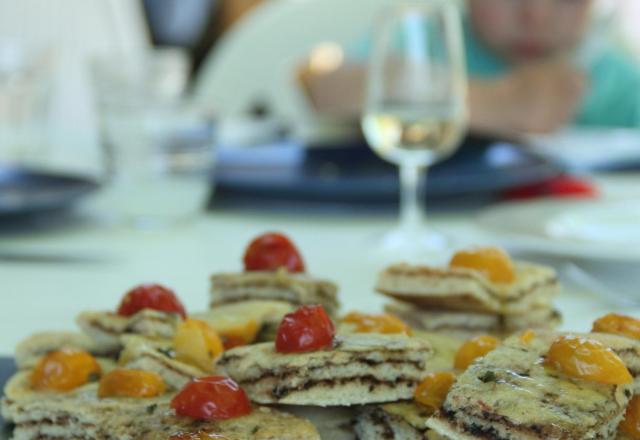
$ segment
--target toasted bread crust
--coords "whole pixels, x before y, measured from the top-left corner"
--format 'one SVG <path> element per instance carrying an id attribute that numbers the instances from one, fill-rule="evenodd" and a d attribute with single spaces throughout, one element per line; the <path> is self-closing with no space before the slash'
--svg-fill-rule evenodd
<path id="1" fill-rule="evenodd" d="M 145 309 L 131 316 L 121 316 L 111 312 L 84 312 L 77 316 L 76 322 L 83 332 L 93 340 L 95 344 L 104 349 L 119 350 L 122 346 L 121 337 L 127 335 L 138 335 L 153 338 L 169 339 L 173 337 L 176 328 L 182 319 L 178 314 L 166 313 L 149 309 Z"/>
<path id="2" fill-rule="evenodd" d="M 497 313 L 522 313 L 535 306 L 546 306 L 560 288 L 554 271 L 549 268 L 531 264 L 517 263 L 516 268 L 516 282 L 509 284 L 492 283 L 482 272 L 464 268 L 441 268 L 403 264 L 390 266 L 379 275 L 376 288 L 379 292 L 395 299 L 413 304 L 421 307 Z"/>
<path id="3" fill-rule="evenodd" d="M 453 386 L 437 416 L 427 422 L 428 426 L 447 438 L 478 438 L 496 440 L 537 439 L 606 439 L 612 437 L 631 397 L 638 388 L 638 382 L 619 386 L 598 384 L 568 377 L 544 367 L 543 358 L 553 340 L 562 334 L 550 332 L 537 332 L 532 342 L 523 343 L 518 336 L 511 337 L 497 349 L 472 364 Z M 612 335 L 590 334 L 585 336 L 606 343 L 624 360 L 633 375 L 640 360 L 640 342 Z"/>
<path id="4" fill-rule="evenodd" d="M 334 348 L 307 353 L 295 354 L 278 354 L 272 342 L 233 349 L 223 354 L 217 364 L 218 371 L 228 375 L 238 382 L 248 393 L 252 400 L 262 403 L 271 403 L 326 406 L 339 405 L 345 406 L 410 398 L 417 383 L 423 376 L 431 350 L 427 341 L 395 335 L 351 334 L 336 336 Z"/>
<path id="5" fill-rule="evenodd" d="M 496 313 L 476 312 L 453 310 L 447 310 L 427 309 L 404 303 L 393 302 L 385 305 L 385 311 L 397 316 L 415 329 L 445 334 L 449 336 L 457 337 L 465 340 L 478 335 L 491 335 L 502 338 L 524 329 L 554 330 L 561 322 L 561 314 L 553 308 L 534 308 L 525 313 L 504 315 Z"/>
<path id="6" fill-rule="evenodd" d="M 309 421 L 269 408 L 255 407 L 251 414 L 239 418 L 220 421 L 197 421 L 176 415 L 169 405 L 173 394 L 147 399 L 123 398 L 97 398 L 97 384 L 90 384 L 68 393 L 60 394 L 33 392 L 28 387 L 28 372 L 21 372 L 11 380 L 12 386 L 23 389 L 17 398 L 2 398 L 2 416 L 15 424 L 14 438 L 20 440 L 33 440 L 45 438 L 96 440 L 165 440 L 177 433 L 187 433 L 208 432 L 216 434 L 227 440 L 320 440 L 318 433 Z"/>
<path id="7" fill-rule="evenodd" d="M 337 298 L 338 287 L 331 281 L 314 279 L 307 275 L 290 273 L 285 270 L 280 270 L 275 272 L 255 272 L 218 274 L 211 276 L 211 285 L 210 294 L 212 307 L 219 304 L 225 304 L 250 300 L 271 300 L 287 302 L 295 306 L 310 304 L 321 304 L 331 316 L 336 316 L 339 306 Z"/>

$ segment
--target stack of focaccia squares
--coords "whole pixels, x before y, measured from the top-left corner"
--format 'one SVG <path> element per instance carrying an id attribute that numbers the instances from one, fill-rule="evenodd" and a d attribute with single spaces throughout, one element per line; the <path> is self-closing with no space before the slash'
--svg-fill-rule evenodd
<path id="1" fill-rule="evenodd" d="M 453 256 L 448 266 L 440 267 L 421 265 L 399 264 L 390 266 L 379 275 L 376 288 L 381 293 L 394 299 L 384 310 L 399 317 L 415 328 L 430 332 L 442 333 L 463 339 L 486 334 L 502 337 L 523 329 L 552 329 L 560 323 L 560 314 L 552 307 L 552 300 L 560 288 L 555 272 L 549 267 L 511 260 L 505 252 L 497 248 L 477 248 L 460 251 Z"/>
<path id="2" fill-rule="evenodd" d="M 250 401 L 244 391 L 229 377 L 220 375 L 216 363 L 224 351 L 236 346 L 252 344 L 275 333 L 274 326 L 294 308 L 292 302 L 248 297 L 238 301 L 217 304 L 209 310 L 188 315 L 174 291 L 157 284 L 144 284 L 127 292 L 115 311 L 83 312 L 76 318 L 81 332 L 43 332 L 27 338 L 16 349 L 17 372 L 7 383 L 2 401 L 2 414 L 5 421 L 14 425 L 13 438 L 17 440 L 43 439 L 157 439 L 170 440 L 205 439 L 320 439 L 317 429 L 308 420 Z M 329 299 L 336 308 L 336 286 L 329 282 L 322 282 Z M 262 246 L 269 235 L 256 240 L 258 248 L 254 256 L 279 251 Z M 286 276 L 286 269 L 279 266 L 271 272 L 278 277 Z"/>
<path id="3" fill-rule="evenodd" d="M 433 354 L 430 343 L 424 339 L 409 337 L 409 327 L 395 318 L 387 323 L 392 332 L 353 331 L 353 326 L 368 320 L 379 320 L 381 316 L 351 314 L 341 319 L 338 312 L 337 287 L 331 282 L 314 278 L 305 273 L 305 266 L 297 249 L 284 237 L 277 234 L 268 234 L 250 244 L 244 257 L 245 272 L 218 274 L 211 276 L 211 314 L 232 305 L 253 302 L 286 304 L 291 311 L 273 321 L 274 325 L 264 329 L 259 343 L 237 347 L 224 352 L 216 364 L 218 371 L 236 381 L 253 401 L 312 421 L 323 439 L 350 440 L 357 438 L 353 423 L 359 408 L 369 404 L 411 399 L 417 384 L 425 374 Z M 343 331 L 336 333 L 336 323 Z"/>
<path id="4" fill-rule="evenodd" d="M 317 431 L 310 422 L 273 409 L 251 404 L 244 392 L 230 379 L 215 374 L 215 362 L 224 349 L 224 342 L 213 328 L 204 321 L 189 318 L 174 293 L 161 285 L 142 285 L 127 293 L 116 312 L 82 312 L 78 320 L 85 333 L 42 333 L 29 338 L 18 346 L 16 358 L 19 370 L 6 385 L 2 405 L 3 418 L 14 425 L 13 438 L 17 440 L 54 439 L 182 440 L 203 438 L 248 439 L 319 439 Z"/>
<path id="5" fill-rule="evenodd" d="M 252 242 L 245 256 L 245 272 L 238 274 L 215 275 L 212 279 L 212 301 L 208 311 L 188 315 L 175 293 L 159 284 L 143 285 L 128 291 L 115 311 L 81 313 L 78 318 L 81 333 L 42 333 L 26 339 L 16 350 L 20 370 L 7 384 L 2 404 L 2 416 L 14 425 L 14 439 L 163 439 L 174 440 L 201 439 L 282 439 L 355 438 L 354 419 L 362 405 L 411 400 L 416 386 L 426 372 L 433 353 L 429 341 L 409 336 L 410 330 L 400 322 L 400 332 L 334 332 L 338 316 L 337 289 L 334 284 L 307 276 L 298 250 L 283 236 L 269 233 Z M 362 317 L 351 315 L 346 325 L 357 323 Z"/>
<path id="6" fill-rule="evenodd" d="M 594 332 L 586 334 L 527 330 L 513 335 L 501 342 L 495 338 L 491 344 L 488 337 L 476 337 L 461 346 L 451 362 L 451 369 L 427 373 L 416 389 L 413 401 L 367 406 L 359 410 L 355 425 L 359 438 L 407 440 L 431 439 L 462 440 L 482 439 L 510 440 L 585 439 L 634 440 L 640 438 L 640 320 L 620 315 L 607 315 L 594 323 Z"/>
<path id="7" fill-rule="evenodd" d="M 294 245 L 281 234 L 265 234 L 251 243 L 244 257 L 245 272 L 213 276 L 210 309 L 189 315 L 173 291 L 157 284 L 139 286 L 127 292 L 114 312 L 84 312 L 77 317 L 81 332 L 51 332 L 34 335 L 20 344 L 16 351 L 18 370 L 5 387 L 1 415 L 14 426 L 14 440 L 399 440 L 640 439 L 640 342 L 640 320 L 611 314 L 596 321 L 590 334 L 560 333 L 544 328 L 521 330 L 502 341 L 505 325 L 466 333 L 471 338 L 463 342 L 458 329 L 426 332 L 412 327 L 393 314 L 339 313 L 335 284 L 306 276 L 303 260 Z M 457 295 L 476 304 L 476 309 L 447 309 L 454 313 L 490 314 L 483 307 L 497 303 L 493 314 L 516 316 L 524 303 L 536 312 L 547 307 L 557 287 L 548 270 L 516 263 L 510 293 Z M 452 262 L 452 268 L 468 267 L 461 272 L 476 280 L 480 273 L 494 284 L 507 281 L 491 279 L 496 262 L 490 257 L 469 263 L 465 254 Z M 438 304 L 431 295 L 429 302 L 408 302 L 413 309 Z"/>
<path id="8" fill-rule="evenodd" d="M 244 271 L 240 272 L 213 274 L 211 278 L 210 299 L 210 310 L 198 316 L 216 325 L 230 315 L 239 315 L 244 316 L 259 315 L 261 325 L 256 341 L 274 340 L 276 329 L 284 315 L 303 305 L 322 305 L 332 319 L 336 318 L 340 305 L 338 299 L 338 289 L 335 283 L 328 280 L 315 278 L 306 273 L 305 263 L 300 253 L 293 243 L 284 235 L 276 233 L 267 233 L 252 241 L 247 248 L 244 257 Z"/>

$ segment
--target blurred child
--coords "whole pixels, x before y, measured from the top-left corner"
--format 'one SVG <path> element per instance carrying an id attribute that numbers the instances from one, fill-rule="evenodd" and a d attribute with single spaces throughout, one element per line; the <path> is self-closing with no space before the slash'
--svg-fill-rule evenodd
<path id="1" fill-rule="evenodd" d="M 591 25 L 593 18 L 593 0 L 468 0 L 468 15 L 465 21 L 465 38 L 470 79 L 469 90 L 470 123 L 472 130 L 501 134 L 540 132 L 551 132 L 568 124 L 628 127 L 640 127 L 640 69 L 631 58 L 607 44 L 604 36 L 595 34 Z M 342 90 L 354 89 L 352 96 L 341 99 L 362 102 L 365 69 L 362 65 L 359 80 L 355 82 L 352 67 L 348 76 L 338 70 L 320 77 L 304 71 L 302 78 L 312 98 L 330 87 L 338 87 Z M 343 83 L 346 77 L 351 78 L 350 88 Z"/>

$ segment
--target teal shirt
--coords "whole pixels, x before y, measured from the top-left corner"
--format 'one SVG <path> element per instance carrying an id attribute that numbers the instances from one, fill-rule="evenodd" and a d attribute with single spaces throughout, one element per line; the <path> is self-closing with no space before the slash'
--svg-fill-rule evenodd
<path id="1" fill-rule="evenodd" d="M 640 128 L 640 67 L 630 56 L 626 56 L 620 51 L 611 48 L 601 50 L 591 61 L 587 71 L 589 86 L 577 116 L 573 123 L 578 126 L 591 126 Z M 465 25 L 465 40 L 467 64 L 470 78 L 493 78 L 506 74 L 510 68 L 509 64 L 491 52 L 480 40 L 475 34 L 468 21 Z M 364 40 L 351 49 L 356 58 L 362 60 L 364 55 L 370 52 L 370 40 Z"/>
<path id="2" fill-rule="evenodd" d="M 589 88 L 573 124 L 581 126 L 640 127 L 640 67 L 629 57 L 612 49 L 601 51 L 592 61 L 587 70 Z M 508 64 L 489 51 L 475 35 L 471 26 L 467 25 L 465 29 L 465 40 L 469 75 L 473 78 L 491 78 L 505 74 L 510 68 Z"/>

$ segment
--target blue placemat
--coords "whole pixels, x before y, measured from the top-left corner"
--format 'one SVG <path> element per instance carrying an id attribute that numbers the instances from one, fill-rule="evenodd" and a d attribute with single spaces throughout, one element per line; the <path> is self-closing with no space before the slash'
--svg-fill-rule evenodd
<path id="1" fill-rule="evenodd" d="M 88 178 L 81 176 L 61 174 L 0 164 L 0 219 L 23 216 L 31 214 L 46 213 L 67 208 L 84 196 L 91 193 L 99 188 L 98 183 Z"/>
<path id="2" fill-rule="evenodd" d="M 211 208 L 240 208 L 271 209 L 283 206 L 292 210 L 298 207 L 325 209 L 334 206 L 359 210 L 395 210 L 399 194 L 398 169 L 376 156 L 362 139 L 342 145 L 309 148 L 293 143 L 286 143 L 252 147 L 222 149 L 219 154 L 215 178 L 216 188 L 210 204 Z M 430 169 L 426 189 L 431 206 L 445 204 L 459 200 L 493 199 L 512 188 L 539 182 L 555 177 L 563 172 L 563 168 L 514 142 L 477 138 L 469 138 L 456 154 Z"/>

